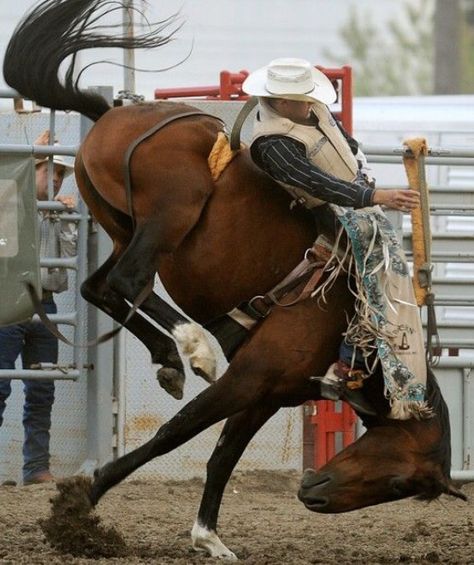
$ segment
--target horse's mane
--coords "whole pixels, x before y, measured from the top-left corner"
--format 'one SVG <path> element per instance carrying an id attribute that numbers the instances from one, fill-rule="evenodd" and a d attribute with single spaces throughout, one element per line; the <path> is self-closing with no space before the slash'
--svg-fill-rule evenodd
<path id="1" fill-rule="evenodd" d="M 35 101 L 42 106 L 57 110 L 74 110 L 95 121 L 111 108 L 108 103 L 101 95 L 90 92 L 84 92 L 79 89 L 78 82 L 83 69 L 74 79 L 76 55 L 80 50 L 106 47 L 127 49 L 144 48 L 155 48 L 170 42 L 175 32 L 181 27 L 176 14 L 162 21 L 149 24 L 149 31 L 141 35 L 130 37 L 123 35 L 105 35 L 99 30 L 119 28 L 119 25 L 107 25 L 99 22 L 105 17 L 124 8 L 120 1 L 116 3 L 109 0 L 69 0 L 65 3 L 54 0 L 46 0 L 37 6 L 20 21 L 11 38 L 5 53 L 3 68 L 4 79 L 12 88 Z M 61 63 L 70 56 L 72 57 L 65 74 L 64 85 L 59 81 L 58 73 Z M 43 88 L 48 83 L 48 89 Z M 48 41 L 43 40 L 47 35 Z"/>

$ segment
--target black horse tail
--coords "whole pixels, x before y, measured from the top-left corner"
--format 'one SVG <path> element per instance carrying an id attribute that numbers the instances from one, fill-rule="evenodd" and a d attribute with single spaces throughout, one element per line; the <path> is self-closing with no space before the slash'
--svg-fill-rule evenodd
<path id="1" fill-rule="evenodd" d="M 98 20 L 110 13 L 125 9 L 121 3 L 108 0 L 45 0 L 24 16 L 14 31 L 6 50 L 3 67 L 4 78 L 7 84 L 26 98 L 33 100 L 41 106 L 57 110 L 74 110 L 96 121 L 111 108 L 108 102 L 101 96 L 95 93 L 80 91 L 78 81 L 82 72 L 74 80 L 74 69 L 77 52 L 85 49 L 107 47 L 129 49 L 158 47 L 169 42 L 180 25 L 175 25 L 172 31 L 165 33 L 168 28 L 176 22 L 177 16 L 173 15 L 162 21 L 150 25 L 150 31 L 134 37 L 123 35 L 101 35 Z M 61 63 L 70 55 L 72 59 L 65 73 L 64 84 L 60 80 L 58 74 Z M 105 24 L 101 28 L 118 28 L 119 24 L 112 26 Z"/>

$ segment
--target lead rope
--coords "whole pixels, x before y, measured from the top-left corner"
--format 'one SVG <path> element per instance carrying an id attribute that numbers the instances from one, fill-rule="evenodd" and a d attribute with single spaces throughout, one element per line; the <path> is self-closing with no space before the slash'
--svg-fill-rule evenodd
<path id="1" fill-rule="evenodd" d="M 430 367 L 435 366 L 439 360 L 439 354 L 435 354 L 435 347 L 438 352 L 440 348 L 440 340 L 437 325 L 435 309 L 435 297 L 432 286 L 431 238 L 429 192 L 426 180 L 425 165 L 425 157 L 428 152 L 427 140 L 423 138 L 413 138 L 404 141 L 404 145 L 409 149 L 411 153 L 405 153 L 403 159 L 410 187 L 420 193 L 421 206 L 411 212 L 412 228 L 412 240 L 414 271 L 413 283 L 418 307 L 426 306 L 427 314 L 426 358 Z"/>

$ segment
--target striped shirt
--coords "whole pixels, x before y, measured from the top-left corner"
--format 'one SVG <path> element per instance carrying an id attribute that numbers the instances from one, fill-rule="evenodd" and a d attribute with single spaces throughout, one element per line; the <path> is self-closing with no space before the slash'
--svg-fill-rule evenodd
<path id="1" fill-rule="evenodd" d="M 252 157 L 256 164 L 275 180 L 303 189 L 311 195 L 324 201 L 343 206 L 361 208 L 372 205 L 374 191 L 367 183 L 360 172 L 355 182 L 346 182 L 322 170 L 311 162 L 306 155 L 306 148 L 301 142 L 288 137 L 277 135 L 260 137 L 252 146 Z M 354 155 L 357 151 L 357 142 L 348 136 L 341 128 Z"/>

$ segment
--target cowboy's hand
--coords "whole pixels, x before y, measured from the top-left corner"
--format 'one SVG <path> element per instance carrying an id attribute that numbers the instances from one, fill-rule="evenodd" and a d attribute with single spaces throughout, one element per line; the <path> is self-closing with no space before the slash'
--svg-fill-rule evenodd
<path id="1" fill-rule="evenodd" d="M 66 195 L 56 195 L 55 200 L 61 203 L 69 209 L 74 209 L 76 206 L 76 200 L 74 196 Z"/>
<path id="2" fill-rule="evenodd" d="M 373 199 L 373 204 L 380 204 L 390 209 L 397 210 L 404 212 L 408 212 L 420 206 L 420 196 L 417 191 L 409 189 L 404 189 L 402 190 L 376 190 Z"/>

